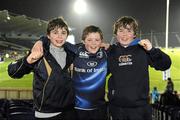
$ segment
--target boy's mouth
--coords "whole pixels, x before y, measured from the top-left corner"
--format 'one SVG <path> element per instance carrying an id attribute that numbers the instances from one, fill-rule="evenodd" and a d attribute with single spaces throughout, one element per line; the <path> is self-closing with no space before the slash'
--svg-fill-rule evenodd
<path id="1" fill-rule="evenodd" d="M 56 42 L 60 44 L 63 43 L 63 40 L 56 40 Z"/>
<path id="2" fill-rule="evenodd" d="M 97 49 L 98 47 L 96 46 L 92 46 L 89 48 L 93 49 Z"/>

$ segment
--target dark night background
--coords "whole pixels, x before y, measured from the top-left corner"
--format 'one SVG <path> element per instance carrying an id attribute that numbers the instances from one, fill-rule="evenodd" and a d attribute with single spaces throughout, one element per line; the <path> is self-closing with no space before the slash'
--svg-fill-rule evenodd
<path id="1" fill-rule="evenodd" d="M 152 31 L 155 33 L 161 33 L 165 32 L 166 16 L 166 0 L 84 0 L 87 2 L 88 12 L 80 16 L 74 12 L 73 7 L 75 0 L 0 0 L 0 10 L 7 10 L 10 12 L 21 15 L 25 15 L 29 17 L 35 18 L 39 18 L 43 20 L 48 20 L 55 17 L 62 16 L 68 22 L 69 26 L 75 29 L 74 33 L 79 40 L 80 32 L 86 25 L 93 24 L 99 26 L 102 30 L 104 34 L 105 39 L 112 39 L 112 25 L 119 17 L 124 16 L 132 16 L 136 18 L 139 23 L 140 31 L 141 29 L 142 34 L 147 34 Z M 180 0 L 170 0 L 169 19 L 169 32 L 180 32 Z"/>

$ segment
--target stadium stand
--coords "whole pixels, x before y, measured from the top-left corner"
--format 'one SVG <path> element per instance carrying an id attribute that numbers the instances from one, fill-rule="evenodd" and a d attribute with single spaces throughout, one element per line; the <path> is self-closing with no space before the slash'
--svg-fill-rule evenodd
<path id="1" fill-rule="evenodd" d="M 170 105 L 162 105 L 158 103 L 154 103 L 156 104 L 152 104 L 153 111 L 153 115 L 152 113 L 154 120 L 180 120 L 180 106 Z"/>
<path id="2" fill-rule="evenodd" d="M 0 99 L 0 120 L 34 120 L 34 114 L 33 105 L 33 101 L 31 100 L 12 100 Z"/>
<path id="3" fill-rule="evenodd" d="M 36 40 L 42 35 L 46 32 L 47 22 L 48 21 L 41 20 L 38 18 L 34 18 L 28 17 L 24 15 L 20 15 L 12 13 L 6 10 L 2 10 L 1 12 L 0 10 L 0 26 L 1 24 L 0 31 L 0 48 L 5 49 L 17 50 L 22 51 L 28 50 L 34 43 L 35 39 Z"/>

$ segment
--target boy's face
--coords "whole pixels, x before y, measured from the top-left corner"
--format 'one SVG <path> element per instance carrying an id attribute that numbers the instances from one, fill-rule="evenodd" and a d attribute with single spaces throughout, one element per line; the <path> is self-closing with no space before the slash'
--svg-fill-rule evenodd
<path id="1" fill-rule="evenodd" d="M 119 30 L 118 28 L 116 36 L 118 41 L 121 45 L 126 46 L 130 44 L 136 36 L 134 34 L 133 28 L 129 25 L 127 25 L 125 29 L 123 26 L 119 27 Z"/>
<path id="2" fill-rule="evenodd" d="M 85 47 L 88 51 L 88 52 L 92 53 L 96 53 L 99 49 L 102 42 L 100 35 L 98 32 L 92 32 L 94 33 L 89 33 L 86 37 L 84 41 Z"/>
<path id="3" fill-rule="evenodd" d="M 65 28 L 61 28 L 55 27 L 56 28 L 49 32 L 51 33 L 48 35 L 47 35 L 50 40 L 51 43 L 56 47 L 61 47 L 65 42 L 67 38 L 67 30 L 66 32 Z"/>

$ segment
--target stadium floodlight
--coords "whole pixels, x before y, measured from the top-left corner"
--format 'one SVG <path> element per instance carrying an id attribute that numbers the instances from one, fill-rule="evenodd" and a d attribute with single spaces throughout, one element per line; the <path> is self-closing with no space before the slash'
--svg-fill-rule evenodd
<path id="1" fill-rule="evenodd" d="M 8 10 L 3 10 L 4 14 L 5 13 L 7 21 L 8 20 L 12 19 L 11 18 L 9 14 Z M 6 19 L 5 22 L 7 22 Z"/>
<path id="2" fill-rule="evenodd" d="M 170 0 L 167 0 L 166 7 L 166 34 L 165 38 L 166 36 L 165 41 L 165 48 L 168 49 L 168 40 L 169 26 L 169 4 Z"/>
<path id="3" fill-rule="evenodd" d="M 82 14 L 86 13 L 87 9 L 87 5 L 85 1 L 83 0 L 77 0 L 74 5 L 74 10 L 76 13 L 81 15 Z"/>
<path id="4" fill-rule="evenodd" d="M 8 53 L 6 53 L 5 56 L 7 58 L 9 58 L 10 57 Z"/>
<path id="5" fill-rule="evenodd" d="M 7 20 L 10 20 L 11 19 L 9 15 L 7 16 Z"/>

